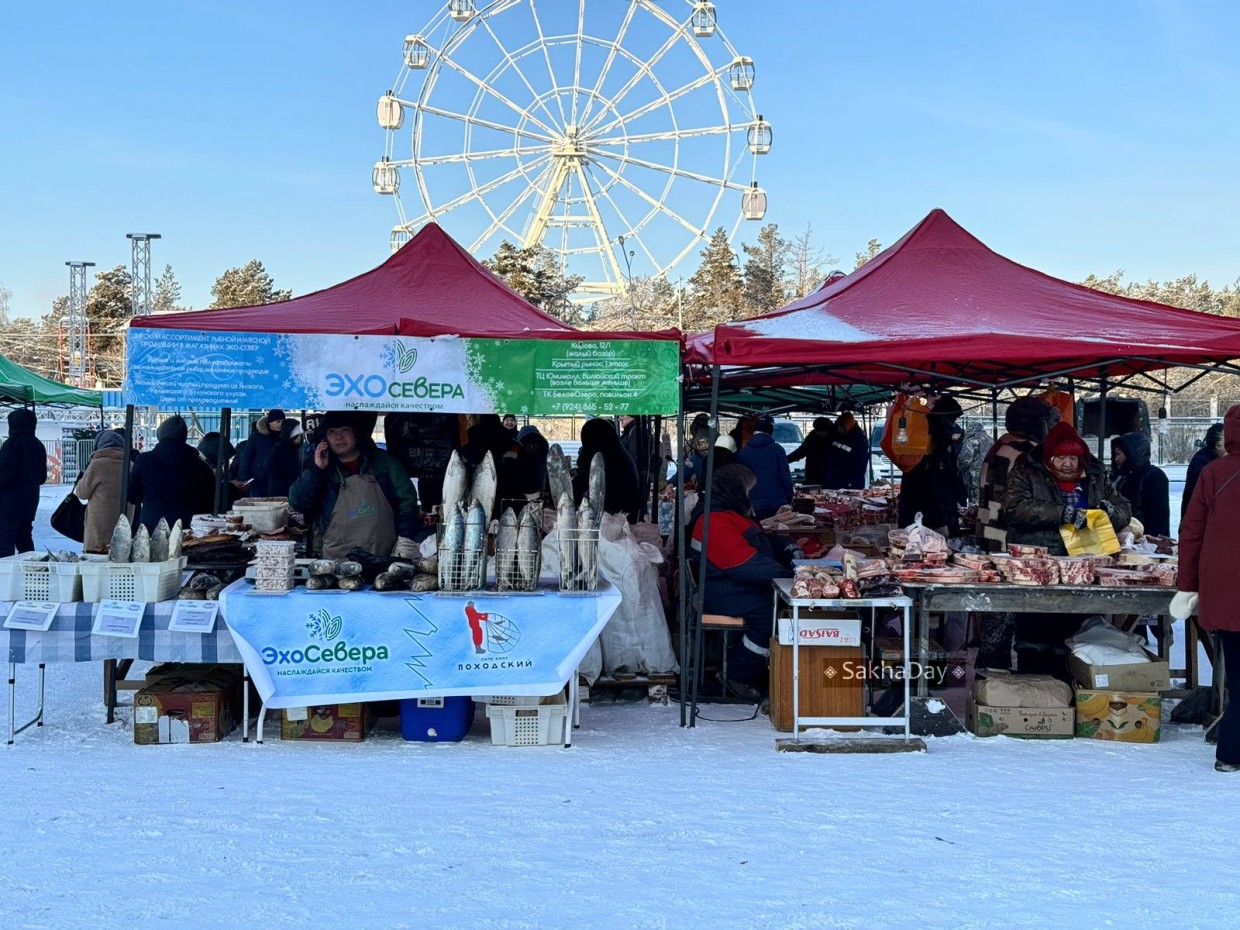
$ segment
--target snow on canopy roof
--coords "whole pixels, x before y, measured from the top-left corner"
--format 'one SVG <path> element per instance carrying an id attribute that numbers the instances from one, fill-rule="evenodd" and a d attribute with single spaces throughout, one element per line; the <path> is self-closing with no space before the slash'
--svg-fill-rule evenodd
<path id="1" fill-rule="evenodd" d="M 436 224 L 428 224 L 380 266 L 332 287 L 285 301 L 258 306 L 172 314 L 135 318 L 130 326 L 194 330 L 280 333 L 393 334 L 404 329 L 423 335 L 465 334 L 478 336 L 575 331 L 568 325 L 536 308 L 512 290 Z"/>
<path id="2" fill-rule="evenodd" d="M 1009 380 L 1014 370 L 1098 374 L 1104 366 L 1112 376 L 1177 364 L 1220 362 L 1240 357 L 1240 321 L 1103 293 L 1023 266 L 994 252 L 938 208 L 896 243 L 850 275 L 837 278 L 786 308 L 762 317 L 719 326 L 689 339 L 689 360 L 735 366 L 804 365 L 845 365 L 851 377 L 877 381 L 898 381 L 914 372 L 937 377 L 964 377 L 993 382 Z"/>

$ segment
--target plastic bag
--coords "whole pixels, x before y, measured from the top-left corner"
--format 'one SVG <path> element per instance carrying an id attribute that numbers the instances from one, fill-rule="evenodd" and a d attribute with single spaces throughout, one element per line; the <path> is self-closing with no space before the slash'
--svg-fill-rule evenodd
<path id="1" fill-rule="evenodd" d="M 1060 532 L 1069 556 L 1092 555 L 1108 555 L 1120 551 L 1121 546 L 1107 513 L 1100 509 L 1085 510 L 1087 523 L 1083 530 L 1069 525 L 1060 526 Z"/>
<path id="2" fill-rule="evenodd" d="M 947 538 L 935 531 L 922 525 L 922 513 L 917 513 L 914 524 L 906 528 L 908 534 L 906 546 L 906 553 L 914 554 L 939 553 L 947 553 L 949 549 Z"/>

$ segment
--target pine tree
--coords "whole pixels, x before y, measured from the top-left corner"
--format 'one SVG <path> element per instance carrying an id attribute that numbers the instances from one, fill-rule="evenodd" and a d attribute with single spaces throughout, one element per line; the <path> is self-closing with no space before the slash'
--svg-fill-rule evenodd
<path id="1" fill-rule="evenodd" d="M 132 292 L 130 271 L 123 264 L 96 274 L 97 282 L 86 295 L 85 312 L 90 334 L 90 346 L 97 378 L 108 384 L 120 384 L 124 374 L 125 331 L 132 314 Z M 67 306 L 60 310 L 62 316 L 67 310 Z"/>
<path id="2" fill-rule="evenodd" d="M 290 299 L 292 291 L 275 289 L 273 280 L 260 260 L 252 260 L 242 267 L 229 269 L 217 278 L 210 291 L 214 299 L 211 308 L 216 309 L 261 305 Z"/>
<path id="3" fill-rule="evenodd" d="M 878 239 L 872 239 L 868 242 L 866 251 L 856 253 L 856 262 L 854 270 L 858 269 L 878 255 L 882 250 L 883 247 Z"/>
<path id="4" fill-rule="evenodd" d="M 551 250 L 540 244 L 525 248 L 520 248 L 505 240 L 492 258 L 484 263 L 511 288 L 535 306 L 571 325 L 582 322 L 581 310 L 569 301 L 572 294 L 582 282 L 582 276 L 564 274 L 557 256 Z"/>
<path id="5" fill-rule="evenodd" d="M 741 272 L 737 265 L 737 257 L 729 242 L 727 231 L 720 225 L 711 237 L 705 249 L 701 252 L 702 262 L 698 269 L 690 278 L 690 298 L 686 306 L 685 327 L 691 330 L 707 329 L 721 323 L 743 318 L 743 281 Z"/>
<path id="6" fill-rule="evenodd" d="M 176 312 L 186 309 L 179 304 L 182 294 L 181 287 L 174 274 L 170 264 L 166 264 L 164 269 L 155 284 L 151 302 L 152 312 L 156 314 Z"/>
<path id="7" fill-rule="evenodd" d="M 787 288 L 785 282 L 785 269 L 790 249 L 790 242 L 779 237 L 777 225 L 773 223 L 763 226 L 758 235 L 757 245 L 744 245 L 743 250 L 747 257 L 744 268 L 744 295 L 748 310 L 751 315 L 767 313 L 787 304 Z"/>

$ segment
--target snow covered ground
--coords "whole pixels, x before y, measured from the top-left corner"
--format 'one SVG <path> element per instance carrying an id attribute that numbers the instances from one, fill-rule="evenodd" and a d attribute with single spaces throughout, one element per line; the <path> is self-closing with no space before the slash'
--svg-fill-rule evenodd
<path id="1" fill-rule="evenodd" d="M 0 928 L 20 928 L 525 928 L 1217 928 L 1237 924 L 1240 878 L 1234 855 L 1237 777 L 1216 774 L 1199 727 L 1165 727 L 1161 745 L 1121 745 L 1083 740 L 1040 743 L 964 736 L 930 741 L 926 754 L 868 756 L 777 753 L 768 719 L 679 728 L 677 708 L 624 703 L 587 706 L 573 749 L 491 747 L 482 715 L 464 744 L 416 745 L 384 731 L 358 745 L 310 745 L 239 742 L 202 746 L 134 746 L 128 707 L 112 727 L 103 723 L 99 666 L 48 667 L 48 727 L 23 734 L 0 759 Z M 18 705 L 32 707 L 34 674 L 23 670 Z M 711 717 L 741 717 L 741 707 L 708 707 Z"/>

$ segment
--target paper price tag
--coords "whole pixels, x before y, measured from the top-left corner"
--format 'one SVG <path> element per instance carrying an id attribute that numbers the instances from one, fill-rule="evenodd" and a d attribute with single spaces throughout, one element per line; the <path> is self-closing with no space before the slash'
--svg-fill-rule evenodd
<path id="1" fill-rule="evenodd" d="M 137 638 L 146 606 L 143 602 L 132 602 L 116 600 L 103 600 L 99 602 L 91 632 L 96 635 Z"/>
<path id="2" fill-rule="evenodd" d="M 213 631 L 217 618 L 219 605 L 218 601 L 187 601 L 178 601 L 172 612 L 168 629 L 171 631 L 204 634 L 208 634 Z"/>
<path id="3" fill-rule="evenodd" d="M 45 632 L 49 630 L 60 607 L 59 603 L 49 602 L 19 601 L 13 605 L 3 625 L 5 629 L 10 629 Z"/>

